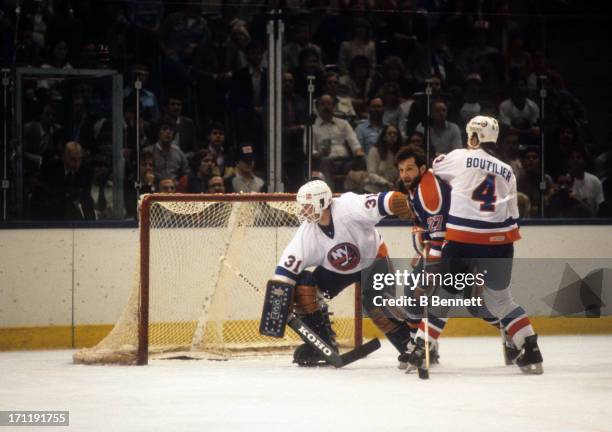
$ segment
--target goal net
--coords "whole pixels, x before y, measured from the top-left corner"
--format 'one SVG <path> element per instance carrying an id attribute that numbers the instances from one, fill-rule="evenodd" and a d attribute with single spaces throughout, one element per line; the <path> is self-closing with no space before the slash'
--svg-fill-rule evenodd
<path id="1" fill-rule="evenodd" d="M 146 196 L 141 203 L 139 262 L 128 304 L 110 334 L 93 348 L 82 349 L 74 354 L 75 363 L 104 363 L 145 364 L 150 356 L 167 357 L 224 358 L 261 353 L 273 353 L 289 349 L 302 342 L 290 329 L 281 340 L 260 335 L 258 331 L 266 283 L 270 278 L 283 251 L 299 226 L 294 194 L 227 194 L 209 195 L 157 194 Z M 349 346 L 360 343 L 361 333 L 360 305 L 354 287 L 350 287 L 329 302 L 333 327 L 340 345 Z"/>

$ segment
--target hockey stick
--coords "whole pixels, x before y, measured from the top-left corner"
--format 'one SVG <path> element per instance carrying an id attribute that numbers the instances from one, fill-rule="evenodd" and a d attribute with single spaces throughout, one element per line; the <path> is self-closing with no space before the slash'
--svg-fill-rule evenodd
<path id="1" fill-rule="evenodd" d="M 298 317 L 294 314 L 291 314 L 288 320 L 287 325 L 297 333 L 301 339 L 319 352 L 327 362 L 338 368 L 345 366 L 364 357 L 377 350 L 381 346 L 380 342 L 377 338 L 373 339 L 362 345 L 352 350 L 340 355 L 337 351 L 323 340 Z"/>
<path id="2" fill-rule="evenodd" d="M 424 340 L 425 358 L 425 363 L 424 367 L 418 367 L 418 375 L 420 379 L 429 379 L 429 368 L 430 364 L 429 345 L 428 307 L 428 300 L 423 307 L 423 316 L 422 321 L 424 324 L 424 330 L 425 336 Z M 417 236 L 420 234 L 421 230 L 416 227 L 413 227 L 412 232 L 412 240 L 414 249 L 421 258 L 423 263 L 423 269 L 426 270 L 427 264 L 427 256 L 428 252 L 427 245 L 428 241 L 423 241 L 424 246 L 421 250 L 417 243 Z M 422 295 L 428 296 L 428 286 Z"/>
<path id="3" fill-rule="evenodd" d="M 345 366 L 367 356 L 381 347 L 379 339 L 375 338 L 343 354 L 341 354 L 326 342 L 315 332 L 309 327 L 296 315 L 291 313 L 287 321 L 287 325 L 298 334 L 301 339 L 319 352 L 327 362 L 338 368 Z M 253 289 L 257 292 L 261 292 L 261 290 L 236 268 L 229 263 L 223 255 L 220 260 L 226 267 Z"/>

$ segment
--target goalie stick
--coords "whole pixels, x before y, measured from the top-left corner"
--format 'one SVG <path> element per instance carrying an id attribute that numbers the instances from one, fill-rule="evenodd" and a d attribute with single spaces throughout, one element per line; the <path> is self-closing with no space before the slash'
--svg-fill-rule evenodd
<path id="1" fill-rule="evenodd" d="M 328 344 L 315 332 L 309 327 L 296 315 L 292 313 L 288 315 L 287 325 L 298 334 L 303 341 L 311 346 L 319 352 L 327 362 L 337 368 L 340 368 L 367 356 L 381 347 L 380 339 L 375 338 L 347 352 L 341 354 Z M 225 256 L 221 256 L 219 261 L 257 292 L 262 291 L 237 269 L 226 260 Z"/>
<path id="2" fill-rule="evenodd" d="M 317 350 L 322 355 L 325 360 L 336 368 L 340 368 L 356 361 L 366 356 L 380 348 L 381 344 L 378 338 L 373 339 L 358 347 L 343 354 L 340 354 L 322 339 L 299 318 L 295 314 L 291 314 L 286 324 L 299 335 L 302 340 Z"/>

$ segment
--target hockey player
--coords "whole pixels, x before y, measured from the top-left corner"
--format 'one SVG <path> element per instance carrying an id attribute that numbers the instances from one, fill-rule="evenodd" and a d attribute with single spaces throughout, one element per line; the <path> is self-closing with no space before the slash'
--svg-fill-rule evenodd
<path id="1" fill-rule="evenodd" d="M 446 242 L 442 250 L 443 269 L 452 273 L 482 272 L 487 274 L 482 294 L 487 309 L 500 320 L 504 329 L 520 352 L 515 362 L 525 373 L 541 374 L 543 360 L 537 342 L 537 337 L 523 308 L 515 303 L 509 290 L 514 250 L 513 242 L 521 239 L 516 221 L 519 217 L 516 193 L 516 179 L 511 167 L 494 156 L 499 130 L 498 122 L 494 118 L 477 115 L 467 123 L 466 130 L 468 139 L 467 148 L 455 150 L 434 160 L 433 173 L 451 186 L 451 202 L 446 225 Z M 423 344 L 417 339 L 416 357 L 424 358 Z"/>
<path id="2" fill-rule="evenodd" d="M 427 272 L 440 272 L 441 259 L 446 233 L 446 223 L 451 201 L 451 190 L 449 185 L 433 174 L 432 170 L 427 170 L 426 155 L 419 147 L 410 145 L 400 149 L 395 157 L 401 179 L 408 193 L 407 197 L 415 218 L 414 222 L 418 239 L 415 246 L 420 248 L 421 259 L 414 267 L 417 273 L 423 270 L 423 261 L 427 262 Z M 435 311 L 430 311 L 428 315 L 428 333 L 430 340 L 430 363 L 437 363 L 439 358 L 437 341 L 449 318 L 442 316 L 436 316 Z M 417 306 L 408 308 L 409 321 L 414 325 L 414 340 L 424 338 L 424 324 L 421 320 L 422 307 Z M 480 316 L 493 326 L 499 328 L 499 320 L 493 317 L 488 318 L 482 316 L 487 314 L 483 311 L 471 308 L 468 310 L 476 316 Z M 407 352 L 399 357 L 401 369 L 407 368 L 411 352 Z M 505 358 L 516 357 L 516 348 L 511 345 L 505 347 Z"/>
<path id="3" fill-rule="evenodd" d="M 293 285 L 293 311 L 328 344 L 335 346 L 334 334 L 322 295 L 331 299 L 348 286 L 361 281 L 362 271 L 373 265 L 385 272 L 388 264 L 387 249 L 375 226 L 384 216 L 393 215 L 407 219 L 413 217 L 403 193 L 393 192 L 365 195 L 346 193 L 337 198 L 332 198 L 332 192 L 324 181 L 312 180 L 303 185 L 298 191 L 296 199 L 299 206 L 301 225 L 281 256 L 270 283 Z M 410 330 L 406 322 L 389 316 L 388 312 L 375 307 L 370 299 L 371 289 L 364 287 L 363 302 L 365 310 L 400 353 L 405 351 L 410 338 Z M 294 353 L 294 362 L 301 366 L 316 366 L 325 362 L 320 354 L 307 343 L 298 347 Z M 305 269 L 315 267 L 312 271 Z"/>

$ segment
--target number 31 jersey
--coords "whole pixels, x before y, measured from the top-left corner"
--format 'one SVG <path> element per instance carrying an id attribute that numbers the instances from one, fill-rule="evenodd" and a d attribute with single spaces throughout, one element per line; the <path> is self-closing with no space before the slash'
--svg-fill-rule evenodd
<path id="1" fill-rule="evenodd" d="M 275 271 L 274 279 L 294 284 L 303 270 L 313 266 L 322 266 L 326 269 L 339 274 L 352 274 L 358 272 L 372 264 L 377 255 L 384 247 L 382 238 L 374 227 L 382 218 L 390 214 L 389 201 L 392 193 L 361 195 L 353 193 L 346 193 L 332 200 L 331 207 L 332 224 L 328 227 L 322 227 L 316 223 L 303 222 L 281 256 Z"/>
<path id="2" fill-rule="evenodd" d="M 446 240 L 474 244 L 500 244 L 511 243 L 521 238 L 517 223 L 518 216 L 516 178 L 511 167 L 482 149 L 457 149 L 448 154 L 439 156 L 433 163 L 433 173 L 451 186 L 451 203 L 447 221 Z"/>

